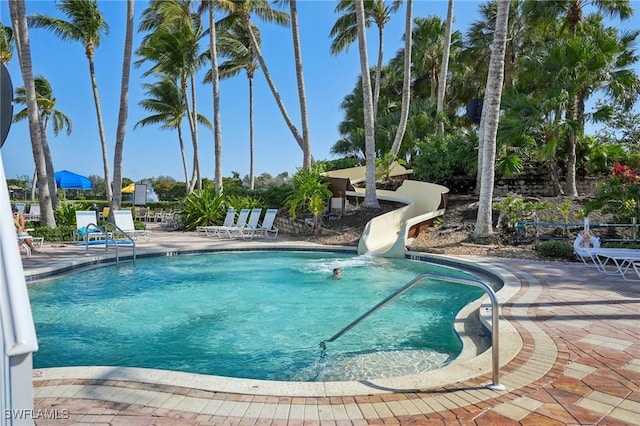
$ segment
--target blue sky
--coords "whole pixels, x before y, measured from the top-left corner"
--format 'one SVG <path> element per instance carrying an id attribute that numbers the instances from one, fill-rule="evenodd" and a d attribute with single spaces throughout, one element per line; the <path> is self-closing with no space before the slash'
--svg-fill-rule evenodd
<path id="1" fill-rule="evenodd" d="M 56 137 L 50 132 L 48 138 L 56 170 L 66 169 L 85 175 L 103 175 L 102 159 L 87 61 L 81 43 L 63 42 L 46 30 L 30 29 L 34 75 L 42 74 L 52 85 L 58 108 L 73 120 L 72 135 L 61 134 Z M 345 95 L 351 92 L 360 72 L 357 44 L 338 56 L 331 56 L 329 33 L 337 17 L 334 12 L 335 2 L 330 0 L 302 0 L 298 2 L 303 61 L 313 156 L 317 159 L 331 159 L 330 148 L 338 138 L 337 127 L 343 116 L 339 106 Z M 144 65 L 139 69 L 132 69 L 129 98 L 130 106 L 124 150 L 123 175 L 136 181 L 149 177 L 170 176 L 182 181 L 183 175 L 176 133 L 156 127 L 133 128 L 136 123 L 147 115 L 137 104 L 145 97 L 140 84 L 146 81 L 140 76 L 148 68 Z M 255 143 L 255 175 L 267 172 L 273 175 L 286 171 L 293 174 L 302 162 L 302 152 L 288 130 L 262 74 L 257 72 L 254 85 Z M 126 4 L 122 0 L 99 1 L 111 31 L 102 41 L 95 54 L 96 73 L 108 144 L 111 172 L 118 111 Z M 221 118 L 223 141 L 223 176 L 230 176 L 234 170 L 245 176 L 249 171 L 248 86 L 247 77 L 243 74 L 221 82 Z M 261 30 L 263 54 L 279 92 L 292 119 L 300 130 L 299 108 L 290 29 L 256 21 Z M 33 174 L 34 165 L 26 122 L 14 124 L 1 151 L 7 178 Z M 403 5 L 385 28 L 385 63 L 402 47 L 405 9 Z M 200 129 L 200 162 L 203 176 L 214 178 L 213 136 L 211 130 Z M 455 20 L 454 29 L 465 32 L 470 22 L 477 19 L 479 2 L 457 0 L 454 9 Z M 437 16 L 446 17 L 447 0 L 414 1 L 414 17 Z M 199 112 L 212 119 L 211 85 L 202 85 L 197 92 Z M 61 17 L 53 1 L 27 1 L 27 14 L 41 13 Z M 377 34 L 372 28 L 368 34 L 370 66 L 374 65 L 377 52 Z M 23 86 L 16 55 L 8 66 L 15 87 Z M 0 4 L 0 21 L 5 25 L 10 25 L 7 2 L 3 0 Z M 147 1 L 137 1 L 135 5 L 136 25 L 142 12 L 147 6 Z M 189 166 L 193 163 L 188 135 L 186 141 Z M 134 40 L 134 48 L 138 46 L 140 39 L 138 34 Z"/>

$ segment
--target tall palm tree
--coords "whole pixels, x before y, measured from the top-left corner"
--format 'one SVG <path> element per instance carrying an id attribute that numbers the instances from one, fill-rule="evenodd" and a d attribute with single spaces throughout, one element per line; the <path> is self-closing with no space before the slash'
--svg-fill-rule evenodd
<path id="1" fill-rule="evenodd" d="M 96 0 L 61 0 L 56 5 L 57 9 L 65 15 L 68 20 L 61 19 L 39 14 L 29 17 L 29 24 L 36 28 L 43 28 L 51 31 L 63 41 L 77 41 L 83 44 L 89 64 L 89 70 L 95 106 L 102 152 L 106 195 L 110 203 L 112 196 L 112 190 L 110 180 L 109 161 L 106 138 L 95 70 L 94 56 L 95 50 L 100 44 L 102 35 L 108 35 L 109 27 L 102 13 L 99 9 Z"/>
<path id="2" fill-rule="evenodd" d="M 448 72 L 448 68 L 451 44 L 451 38 L 453 18 L 453 14 L 454 0 L 449 0 L 447 14 L 444 40 L 442 61 L 440 71 L 440 75 L 438 87 L 437 104 L 437 114 L 442 114 L 444 109 L 444 101 Z M 444 121 L 440 117 L 438 128 L 438 134 L 444 135 Z"/>
<path id="3" fill-rule="evenodd" d="M 492 197 L 494 186 L 494 179 L 496 148 L 496 139 L 499 120 L 500 106 L 504 77 L 504 67 L 507 36 L 510 0 L 498 0 L 498 4 L 493 44 L 482 115 L 485 117 L 483 135 L 484 133 L 483 153 L 482 157 L 483 161 L 478 213 L 473 235 L 476 238 L 490 237 L 493 233 L 492 224 Z"/>
<path id="4" fill-rule="evenodd" d="M 137 123 L 134 128 L 152 125 L 160 125 L 161 129 L 177 130 L 177 132 L 184 173 L 185 185 L 188 191 L 190 186 L 187 163 L 184 146 L 184 142 L 182 134 L 182 121 L 187 113 L 186 102 L 183 92 L 174 79 L 168 76 L 163 76 L 160 81 L 153 83 L 143 83 L 143 87 L 148 98 L 142 100 L 138 103 L 144 110 L 153 114 L 144 118 Z M 212 128 L 211 123 L 204 116 L 199 114 L 197 118 L 199 123 L 207 127 Z"/>
<path id="5" fill-rule="evenodd" d="M 207 9 L 209 18 L 209 54 L 211 62 L 211 77 L 213 96 L 214 138 L 215 184 L 216 192 L 221 193 L 223 189 L 222 168 L 222 136 L 220 112 L 220 87 L 219 80 L 217 39 L 215 23 L 215 0 L 201 0 L 199 13 L 203 13 Z"/>
<path id="6" fill-rule="evenodd" d="M 261 52 L 260 46 L 253 31 L 250 18 L 252 13 L 259 17 L 262 21 L 284 25 L 288 25 L 290 21 L 290 16 L 286 13 L 272 8 L 267 0 L 218 0 L 218 6 L 230 15 L 220 20 L 221 27 L 228 28 L 234 24 L 234 22 L 239 21 L 246 31 L 249 37 L 252 49 L 257 58 L 266 80 L 269 87 L 288 127 L 299 146 L 304 152 L 305 148 L 305 143 L 303 138 L 289 116 L 282 99 L 277 89 L 269 71 L 265 60 Z"/>
<path id="7" fill-rule="evenodd" d="M 302 61 L 302 53 L 300 43 L 299 29 L 297 7 L 297 0 L 289 0 L 290 11 L 293 43 L 295 60 L 296 76 L 301 115 L 303 144 L 303 169 L 310 170 L 312 163 L 310 135 L 308 121 L 308 115 Z"/>
<path id="8" fill-rule="evenodd" d="M 156 73 L 166 74 L 179 80 L 186 108 L 186 115 L 189 126 L 193 148 L 193 172 L 188 192 L 192 192 L 196 185 L 201 189 L 202 185 L 198 145 L 197 106 L 195 84 L 195 73 L 204 63 L 206 59 L 200 52 L 199 42 L 203 36 L 203 31 L 199 15 L 192 13 L 190 9 L 191 4 L 190 0 L 154 0 L 143 13 L 143 17 L 139 27 L 140 31 L 152 31 L 145 36 L 137 52 L 142 58 L 135 63 L 139 65 L 146 61 L 153 62 L 152 67 L 142 75 L 146 76 Z"/>
<path id="9" fill-rule="evenodd" d="M 46 137 L 43 131 L 42 124 L 40 120 L 32 67 L 31 52 L 28 33 L 27 20 L 24 0 L 9 1 L 9 6 L 13 29 L 18 50 L 19 63 L 25 87 L 29 120 L 29 131 L 31 140 L 32 150 L 37 171 L 39 188 L 38 194 L 41 211 L 41 224 L 55 228 L 56 226 L 51 197 L 49 189 L 45 158 L 42 142 Z"/>
<path id="10" fill-rule="evenodd" d="M 65 127 L 67 135 L 70 135 L 72 130 L 72 123 L 68 116 L 55 108 L 56 103 L 56 99 L 53 95 L 53 90 L 47 79 L 42 76 L 39 76 L 34 79 L 36 94 L 36 101 L 38 105 L 40 118 L 42 122 L 43 131 L 46 135 L 50 123 L 53 123 L 53 133 L 56 137 Z M 48 143 L 45 138 L 42 143 L 47 173 L 49 189 L 51 196 L 53 209 L 57 207 L 57 199 L 55 178 L 55 174 L 51 152 Z M 24 105 L 25 107 L 14 115 L 13 122 L 28 120 L 27 96 L 25 87 L 20 87 L 16 89 L 16 95 L 13 102 L 18 105 Z M 32 199 L 35 199 L 35 194 L 37 170 L 34 173 L 34 178 L 32 182 Z"/>
<path id="11" fill-rule="evenodd" d="M 355 0 L 357 34 L 359 49 L 361 68 L 361 73 L 363 96 L 365 140 L 366 154 L 365 158 L 366 164 L 366 172 L 365 195 L 362 206 L 366 208 L 379 208 L 376 192 L 376 161 L 374 127 L 375 121 L 373 107 L 373 99 L 369 71 L 366 36 L 365 19 L 364 0 Z"/>
<path id="12" fill-rule="evenodd" d="M 249 185 L 250 189 L 254 189 L 255 183 L 254 160 L 254 100 L 253 81 L 255 74 L 259 67 L 256 56 L 251 46 L 251 41 L 244 27 L 239 22 L 221 33 L 219 40 L 220 53 L 226 60 L 219 65 L 220 78 L 229 78 L 237 75 L 244 69 L 248 80 L 249 98 Z M 254 36 L 260 46 L 261 41 L 259 29 L 253 24 Z M 211 76 L 208 73 L 205 77 L 205 81 L 209 81 Z"/>
<path id="13" fill-rule="evenodd" d="M 408 117 L 410 104 L 411 70 L 412 46 L 412 10 L 413 0 L 407 0 L 405 23 L 405 41 L 403 67 L 403 77 L 402 100 L 400 121 L 390 152 L 396 157 L 398 153 L 405 133 Z"/>
<path id="14" fill-rule="evenodd" d="M 120 210 L 122 195 L 122 165 L 123 159 L 122 155 L 128 114 L 128 101 L 129 83 L 132 57 L 133 35 L 134 5 L 134 0 L 127 0 L 126 27 L 122 71 L 120 100 L 118 121 L 115 146 L 114 151 L 114 176 L 113 180 L 114 184 L 113 197 L 110 211 Z"/>
<path id="15" fill-rule="evenodd" d="M 15 42 L 14 40 L 12 27 L 6 26 L 0 23 L 0 63 L 5 64 L 5 65 L 11 60 L 13 53 L 13 46 Z"/>
<path id="16" fill-rule="evenodd" d="M 378 52 L 377 63 L 375 71 L 375 78 L 373 100 L 374 114 L 374 118 L 377 117 L 378 103 L 381 81 L 381 73 L 383 61 L 384 49 L 384 28 L 389 21 L 392 14 L 396 12 L 401 4 L 401 0 L 395 0 L 389 5 L 383 0 L 368 0 L 364 2 L 365 14 L 365 26 L 368 27 L 374 22 L 378 29 Z M 357 39 L 358 35 L 356 16 L 356 6 L 354 0 L 340 0 L 335 9 L 335 13 L 342 13 L 330 31 L 330 35 L 333 39 L 331 46 L 331 53 L 335 55 L 347 50 L 350 45 Z"/>

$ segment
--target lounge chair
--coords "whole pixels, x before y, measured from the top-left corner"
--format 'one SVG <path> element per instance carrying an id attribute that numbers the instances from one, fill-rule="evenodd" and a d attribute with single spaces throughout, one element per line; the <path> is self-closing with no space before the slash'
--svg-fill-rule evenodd
<path id="1" fill-rule="evenodd" d="M 131 210 L 115 210 L 113 213 L 115 224 L 115 226 L 120 229 L 115 231 L 120 231 L 127 235 L 133 239 L 137 239 L 137 237 L 141 236 L 144 238 L 145 242 L 149 242 L 150 238 L 150 231 L 144 230 L 136 230 L 134 224 L 133 218 Z"/>
<path id="2" fill-rule="evenodd" d="M 278 229 L 273 225 L 278 211 L 277 209 L 268 209 L 266 212 L 261 225 L 256 231 L 256 233 L 263 234 L 266 238 L 270 234 L 274 234 L 272 238 L 276 238 L 278 233 Z"/>
<path id="3" fill-rule="evenodd" d="M 258 228 L 260 217 L 263 209 L 259 208 L 252 209 L 246 226 L 238 230 L 239 232 L 238 236 L 243 238 L 248 239 L 252 238 L 255 232 Z"/>
<path id="4" fill-rule="evenodd" d="M 41 216 L 40 205 L 36 203 L 32 203 L 29 209 L 29 213 L 24 215 L 26 221 L 39 221 Z"/>
<path id="5" fill-rule="evenodd" d="M 624 280 L 631 281 L 639 281 L 637 280 L 628 278 L 627 274 L 631 268 L 634 270 L 640 280 L 640 272 L 636 263 L 640 263 L 640 250 L 635 249 L 615 248 L 600 248 L 600 239 L 588 234 L 586 239 L 582 232 L 574 242 L 574 252 L 585 264 L 594 266 L 601 272 L 608 275 L 620 275 Z"/>
<path id="6" fill-rule="evenodd" d="M 220 233 L 221 237 L 225 236 L 229 238 L 232 238 L 236 236 L 241 236 L 241 232 L 246 226 L 248 218 L 250 213 L 250 209 L 241 209 L 236 220 L 236 223 L 227 229 Z"/>
<path id="7" fill-rule="evenodd" d="M 105 233 L 101 229 L 97 227 L 96 220 L 96 213 L 93 211 L 75 211 L 76 221 L 76 233 L 75 237 L 76 241 L 80 240 L 87 241 L 105 239 Z"/>
<path id="8" fill-rule="evenodd" d="M 217 225 L 207 226 L 201 227 L 201 230 L 205 232 L 206 236 L 211 237 L 222 237 L 224 233 L 224 235 L 230 238 L 230 229 L 234 226 L 236 211 L 234 208 L 228 208 L 225 218 L 222 225 Z"/>

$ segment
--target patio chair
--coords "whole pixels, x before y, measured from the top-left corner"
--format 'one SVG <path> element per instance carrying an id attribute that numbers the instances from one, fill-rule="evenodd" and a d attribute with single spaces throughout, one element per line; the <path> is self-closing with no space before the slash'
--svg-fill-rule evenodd
<path id="1" fill-rule="evenodd" d="M 144 230 L 136 230 L 134 224 L 133 218 L 131 210 L 114 210 L 113 215 L 115 223 L 115 226 L 120 229 L 115 230 L 123 233 L 127 235 L 133 239 L 137 239 L 140 235 L 144 238 L 145 242 L 150 242 L 150 231 Z"/>
<path id="2" fill-rule="evenodd" d="M 202 231 L 204 231 L 206 236 L 211 237 L 222 237 L 224 233 L 224 235 L 230 238 L 231 236 L 229 230 L 234 226 L 236 211 L 234 208 L 228 208 L 225 218 L 222 225 L 214 225 L 201 227 Z"/>
<path id="3" fill-rule="evenodd" d="M 229 238 L 233 238 L 237 232 L 241 237 L 241 232 L 246 226 L 248 218 L 250 213 L 250 209 L 241 209 L 237 219 L 235 225 L 231 226 L 227 231 L 226 234 Z"/>
<path id="4" fill-rule="evenodd" d="M 278 211 L 277 209 L 268 209 L 266 212 L 261 225 L 256 231 L 256 233 L 262 234 L 266 237 L 269 237 L 269 233 L 273 235 L 272 238 L 276 238 L 278 233 L 278 229 L 273 225 Z"/>
<path id="5" fill-rule="evenodd" d="M 106 236 L 104 232 L 96 225 L 96 215 L 94 211 L 75 211 L 76 221 L 76 233 L 74 237 L 76 241 L 80 240 L 89 242 L 92 240 L 104 240 Z"/>
<path id="6" fill-rule="evenodd" d="M 29 209 L 29 213 L 25 214 L 24 213 L 25 220 L 30 221 L 39 221 L 41 213 L 40 209 L 40 205 L 36 203 L 32 203 Z"/>
<path id="7" fill-rule="evenodd" d="M 248 239 L 252 238 L 255 232 L 258 228 L 260 217 L 263 209 L 259 208 L 252 209 L 246 226 L 238 230 L 239 234 L 238 236 L 244 239 Z"/>
<path id="8" fill-rule="evenodd" d="M 636 249 L 614 248 L 600 248 L 600 239 L 587 233 L 586 236 L 580 233 L 574 242 L 574 252 L 576 256 L 582 260 L 585 265 L 592 265 L 601 272 L 607 275 L 620 275 L 625 281 L 636 281 L 640 280 L 640 272 L 636 263 L 640 263 L 640 250 Z M 626 277 L 630 269 L 634 270 L 638 276 L 638 280 Z"/>

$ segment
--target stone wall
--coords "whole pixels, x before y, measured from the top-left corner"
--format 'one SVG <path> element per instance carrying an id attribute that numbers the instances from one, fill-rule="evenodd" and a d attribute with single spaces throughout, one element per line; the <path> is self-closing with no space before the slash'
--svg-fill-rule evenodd
<path id="1" fill-rule="evenodd" d="M 544 176 L 537 176 L 537 177 L 502 179 L 497 179 L 494 184 L 494 196 L 497 197 L 515 193 L 526 196 L 537 197 L 549 197 L 554 196 L 553 187 L 549 178 Z M 449 188 L 452 194 L 468 194 L 473 193 L 475 186 L 475 179 L 465 178 L 458 179 L 454 178 L 442 183 Z M 582 178 L 577 180 L 577 188 L 579 196 L 593 196 L 596 192 L 597 184 L 603 179 L 598 177 Z M 564 185 L 564 181 L 560 184 Z"/>

